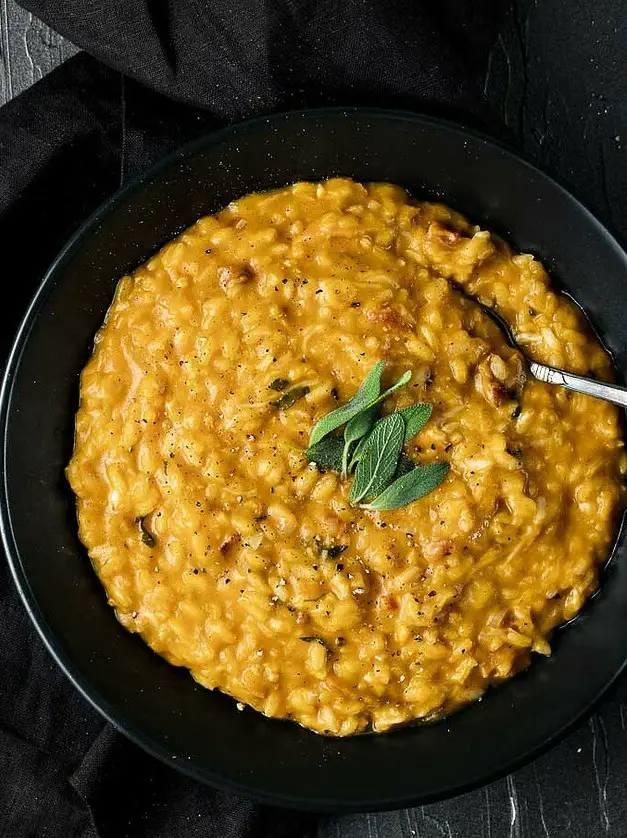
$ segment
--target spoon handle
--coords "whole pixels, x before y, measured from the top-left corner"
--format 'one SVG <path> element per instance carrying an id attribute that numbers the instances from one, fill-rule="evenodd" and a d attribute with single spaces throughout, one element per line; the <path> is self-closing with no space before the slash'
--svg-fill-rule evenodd
<path id="1" fill-rule="evenodd" d="M 554 368 L 533 362 L 530 362 L 530 370 L 536 379 L 546 383 L 562 385 L 572 390 L 622 406 L 627 408 L 627 388 L 576 375 Z"/>

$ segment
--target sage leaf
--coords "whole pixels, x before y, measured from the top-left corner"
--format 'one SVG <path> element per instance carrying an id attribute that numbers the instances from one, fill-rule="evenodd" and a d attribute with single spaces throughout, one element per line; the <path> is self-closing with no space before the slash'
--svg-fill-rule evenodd
<path id="1" fill-rule="evenodd" d="M 314 463 L 321 469 L 326 470 L 330 469 L 335 471 L 340 472 L 342 467 L 342 458 L 344 447 L 344 442 L 341 436 L 334 434 L 329 434 L 313 446 L 309 447 L 305 453 L 307 460 Z"/>
<path id="2" fill-rule="evenodd" d="M 366 454 L 358 463 L 349 496 L 350 502 L 354 504 L 365 498 L 375 497 L 384 489 L 395 473 L 405 434 L 405 422 L 398 413 L 392 413 L 379 420 L 370 435 Z"/>
<path id="3" fill-rule="evenodd" d="M 396 480 L 370 503 L 363 506 L 369 509 L 382 511 L 397 509 L 425 496 L 436 488 L 445 478 L 449 470 L 448 463 L 434 463 L 424 466 L 419 466 L 412 471 L 400 477 Z"/>
<path id="4" fill-rule="evenodd" d="M 372 402 L 366 406 L 365 410 L 373 407 L 381 402 L 394 392 L 406 384 L 411 380 L 412 375 L 411 371 L 406 371 L 398 380 L 398 381 L 386 390 Z"/>
<path id="5" fill-rule="evenodd" d="M 408 442 L 428 421 L 432 413 L 432 405 L 425 402 L 402 409 L 398 412 L 406 422 L 406 427 L 404 443 Z M 367 433 L 361 436 L 348 464 L 348 472 L 352 471 L 365 454 L 369 439 L 369 434 Z M 398 382 L 382 394 L 375 404 L 370 410 L 374 410 L 377 404 L 396 389 L 409 381 L 412 373 L 405 373 Z M 357 422 L 361 414 L 359 414 L 353 421 Z"/>
<path id="6" fill-rule="evenodd" d="M 428 403 L 418 403 L 398 411 L 405 421 L 406 426 L 404 442 L 407 443 L 424 427 L 431 417 L 432 411 L 432 405 Z"/>
<path id="7" fill-rule="evenodd" d="M 269 389 L 280 392 L 286 389 L 290 383 L 288 379 L 280 378 L 275 378 L 268 386 Z"/>
<path id="8" fill-rule="evenodd" d="M 345 438 L 346 442 L 342 459 L 342 476 L 346 476 L 347 472 L 351 470 L 358 461 L 354 456 L 351 460 L 350 465 L 347 469 L 348 456 L 351 444 L 356 440 L 360 439 L 363 441 L 371 427 L 376 415 L 376 407 L 392 393 L 410 381 L 411 377 L 411 371 L 406 371 L 397 382 L 381 394 L 373 401 L 367 405 L 348 422 L 345 431 Z M 362 447 L 359 452 L 361 457 L 364 452 Z M 347 432 L 350 438 L 346 437 Z"/>
<path id="9" fill-rule="evenodd" d="M 318 537 L 314 537 L 314 546 L 316 551 L 321 558 L 326 559 L 335 559 L 348 549 L 348 545 L 334 544 L 326 544 Z"/>
<path id="10" fill-rule="evenodd" d="M 347 424 L 344 433 L 344 447 L 342 459 L 342 475 L 346 476 L 347 472 L 348 456 L 351 445 L 366 436 L 371 430 L 375 422 L 376 416 L 376 406 L 355 415 Z"/>
<path id="11" fill-rule="evenodd" d="M 348 467 L 348 472 L 352 471 L 365 454 L 370 435 L 369 433 L 360 439 L 350 459 Z"/>
<path id="12" fill-rule="evenodd" d="M 396 470 L 394 475 L 394 479 L 402 476 L 412 471 L 416 467 L 416 463 L 403 451 L 401 451 Z"/>
<path id="13" fill-rule="evenodd" d="M 346 423 L 365 408 L 379 396 L 381 376 L 385 365 L 385 361 L 379 361 L 368 375 L 355 395 L 349 402 L 326 415 L 314 426 L 310 439 L 310 446 L 314 445 L 331 432 Z"/>
<path id="14" fill-rule="evenodd" d="M 286 392 L 277 400 L 270 402 L 272 406 L 280 410 L 286 410 L 310 392 L 310 388 L 307 386 L 296 386 Z"/>
<path id="15" fill-rule="evenodd" d="M 329 413 L 318 422 L 312 432 L 310 439 L 310 445 L 314 444 L 327 434 L 348 422 L 360 413 L 374 407 L 398 389 L 409 382 L 412 375 L 411 371 L 406 371 L 395 384 L 380 394 L 380 378 L 386 362 L 381 361 L 373 369 L 356 395 L 345 405 Z"/>

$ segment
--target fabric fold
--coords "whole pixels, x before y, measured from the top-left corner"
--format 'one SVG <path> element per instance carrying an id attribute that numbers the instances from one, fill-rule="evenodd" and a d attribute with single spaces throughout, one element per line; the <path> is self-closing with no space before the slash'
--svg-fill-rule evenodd
<path id="1" fill-rule="evenodd" d="M 437 3 L 367 0 L 238 0 L 234 2 L 194 0 L 142 0 L 130 4 L 107 0 L 22 0 L 22 5 L 73 42 L 117 70 L 170 97 L 206 108 L 222 119 L 239 119 L 266 111 L 330 103 L 366 102 L 400 106 L 435 105 L 485 115 L 478 85 L 506 0 L 482 0 L 468 5 L 452 0 Z"/>

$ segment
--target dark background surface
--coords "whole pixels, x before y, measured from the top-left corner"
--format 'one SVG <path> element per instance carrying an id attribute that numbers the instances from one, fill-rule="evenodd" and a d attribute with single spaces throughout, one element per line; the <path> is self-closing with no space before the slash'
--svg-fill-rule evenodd
<path id="1" fill-rule="evenodd" d="M 575 193 L 609 225 L 623 242 L 627 242 L 627 3 L 620 0 L 592 0 L 586 5 L 566 0 L 517 0 L 492 51 L 485 86 L 486 94 L 516 141 L 541 166 L 567 182 Z M 400 812 L 322 820 L 318 830 L 319 838 L 499 838 L 539 838 L 568 835 L 576 838 L 627 837 L 627 679 L 623 679 L 594 716 L 548 754 L 502 781 L 454 800 Z M 70 46 L 8 0 L 0 0 L 0 103 L 8 100 L 73 52 Z M 128 759 L 150 759 L 130 755 Z M 0 837 L 5 834 L 0 820 Z"/>

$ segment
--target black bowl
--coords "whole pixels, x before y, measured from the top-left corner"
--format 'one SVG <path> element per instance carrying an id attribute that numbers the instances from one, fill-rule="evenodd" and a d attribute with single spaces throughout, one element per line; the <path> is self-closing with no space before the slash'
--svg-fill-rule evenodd
<path id="1" fill-rule="evenodd" d="M 49 270 L 24 320 L 11 355 L 1 398 L 4 486 L 0 497 L 2 533 L 12 572 L 32 618 L 54 657 L 83 695 L 119 729 L 152 754 L 200 780 L 283 805 L 320 810 L 369 810 L 404 806 L 455 794 L 500 776 L 544 749 L 585 713 L 617 676 L 627 660 L 627 550 L 624 532 L 618 538 L 599 592 L 575 621 L 556 634 L 552 657 L 535 661 L 527 671 L 486 694 L 482 701 L 439 723 L 341 740 L 318 736 L 291 723 L 269 720 L 254 711 L 239 712 L 231 699 L 199 687 L 185 671 L 171 666 L 118 624 L 77 536 L 73 500 L 62 471 L 70 456 L 80 373 L 119 278 L 193 221 L 248 192 L 283 186 L 297 180 L 346 175 L 364 181 L 383 180 L 406 186 L 416 197 L 441 199 L 510 240 L 517 248 L 539 254 L 559 281 L 585 308 L 615 359 L 619 380 L 624 384 L 627 367 L 627 298 L 624 292 L 627 257 L 607 231 L 563 188 L 503 147 L 453 125 L 423 117 L 385 111 L 333 109 L 273 116 L 230 128 L 201 139 L 170 156 L 108 201 L 71 240 Z"/>

